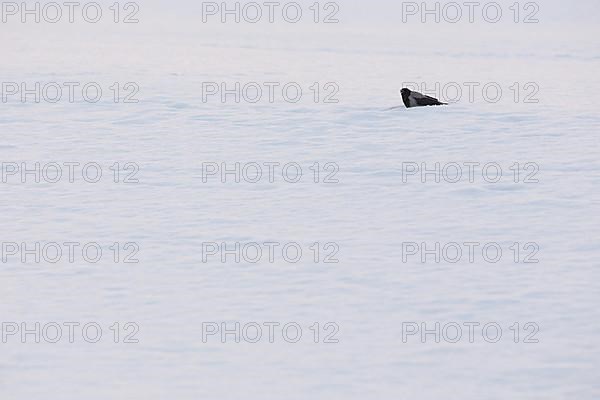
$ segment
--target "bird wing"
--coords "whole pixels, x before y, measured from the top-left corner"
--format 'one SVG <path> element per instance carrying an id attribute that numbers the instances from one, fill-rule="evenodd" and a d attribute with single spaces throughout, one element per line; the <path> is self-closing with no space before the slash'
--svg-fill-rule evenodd
<path id="1" fill-rule="evenodd" d="M 436 99 L 428 96 L 424 96 L 421 98 L 417 98 L 415 99 L 418 105 L 421 106 L 441 105 L 443 103 L 441 103 Z"/>
<path id="2" fill-rule="evenodd" d="M 440 103 L 438 99 L 428 96 L 422 94 L 418 92 L 413 91 L 411 94 L 415 100 L 418 106 L 442 105 L 442 103 Z"/>
<path id="3" fill-rule="evenodd" d="M 413 91 L 409 94 L 415 99 L 419 99 L 424 98 L 429 96 L 424 95 L 421 93 L 414 91 Z"/>

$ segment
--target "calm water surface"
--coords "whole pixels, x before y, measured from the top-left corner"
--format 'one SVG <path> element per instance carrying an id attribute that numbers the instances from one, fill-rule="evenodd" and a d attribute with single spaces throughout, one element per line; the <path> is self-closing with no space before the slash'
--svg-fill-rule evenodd
<path id="1" fill-rule="evenodd" d="M 390 27 L 383 31 L 345 24 L 316 31 L 304 27 L 271 36 L 268 29 L 179 26 L 166 20 L 161 32 L 143 24 L 133 27 L 2 28 L 3 82 L 99 82 L 107 91 L 99 103 L 2 103 L 0 157 L 2 163 L 98 162 L 106 175 L 98 182 L 22 183 L 15 177 L 2 184 L 2 242 L 97 242 L 106 254 L 100 262 L 23 263 L 11 256 L 0 267 L 2 322 L 96 322 L 103 327 L 103 338 L 95 345 L 81 340 L 21 344 L 18 335 L 1 344 L 0 387 L 5 399 L 211 399 L 349 399 L 386 398 L 595 399 L 600 393 L 594 366 L 598 364 L 598 249 L 600 204 L 599 115 L 594 97 L 600 64 L 598 45 L 579 32 L 598 30 L 584 26 L 565 35 L 547 27 L 463 28 L 460 39 L 416 37 L 409 26 Z M 385 111 L 401 103 L 398 93 L 404 82 L 434 83 L 497 82 L 504 91 L 498 103 L 486 102 L 480 91 L 446 108 Z M 256 344 L 201 340 L 203 322 L 298 322 L 304 333 L 298 344 L 264 340 Z M 305 91 L 301 102 L 236 102 L 202 101 L 203 82 L 297 82 Z M 299 262 L 251 263 L 213 257 L 203 262 L 204 242 L 298 242 L 306 252 Z M 299 163 L 305 174 L 298 184 L 264 179 L 260 183 L 203 181 L 203 163 Z M 497 344 L 486 343 L 478 327 L 472 344 L 466 328 L 459 343 L 436 343 L 432 334 L 424 344 L 416 335 L 403 344 L 402 327 L 404 322 L 434 323 L 497 322 L 504 330 Z M 505 252 L 497 263 L 464 257 L 457 263 L 402 257 L 404 243 L 498 243 Z M 421 183 L 420 176 L 403 176 L 404 164 L 496 163 L 504 169 L 500 183 L 483 181 L 481 167 L 475 167 L 475 181 Z M 140 88 L 137 104 L 115 104 L 107 88 L 114 82 L 136 82 Z M 137 344 L 114 343 L 110 326 L 117 321 L 138 323 Z M 111 244 L 138 243 L 137 264 L 114 263 Z M 311 244 L 337 243 L 339 263 L 314 263 Z M 313 102 L 313 83 L 338 85 L 337 103 Z M 311 326 L 319 321 L 323 343 L 324 323 L 336 323 L 338 344 L 315 343 Z M 123 164 L 137 163 L 139 184 L 114 184 L 111 165 L 121 163 L 121 178 L 131 172 Z M 337 164 L 336 183 L 314 183 L 313 164 Z M 521 262 L 532 250 L 522 250 L 517 264 L 509 247 L 535 242 L 537 263 Z M 523 343 L 529 321 L 539 326 L 535 344 Z M 514 181 L 513 164 L 538 166 Z M 536 83 L 535 103 L 524 103 L 526 83 Z M 510 88 L 516 81 L 522 89 L 517 103 Z M 520 322 L 519 344 L 509 327 Z M 523 183 L 532 170 L 536 183 Z"/>

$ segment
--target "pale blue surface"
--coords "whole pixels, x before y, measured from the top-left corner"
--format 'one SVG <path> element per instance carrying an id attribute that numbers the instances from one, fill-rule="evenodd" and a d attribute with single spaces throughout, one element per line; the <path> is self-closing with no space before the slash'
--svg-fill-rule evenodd
<path id="1" fill-rule="evenodd" d="M 428 399 L 596 399 L 600 394 L 596 370 L 600 357 L 597 343 L 600 216 L 600 149 L 597 89 L 600 60 L 597 23 L 586 22 L 598 8 L 596 2 L 580 2 L 580 7 L 541 4 L 542 23 L 529 26 L 510 24 L 403 25 L 383 0 L 367 10 L 357 2 L 348 3 L 342 24 L 316 28 L 312 25 L 203 26 L 186 7 L 149 4 L 141 10 L 149 22 L 131 26 L 1 26 L 2 81 L 62 81 L 138 82 L 140 104 L 17 104 L 0 104 L 0 161 L 134 162 L 140 164 L 140 185 L 95 184 L 1 185 L 3 207 L 0 219 L 2 242 L 53 241 L 139 242 L 141 249 L 138 265 L 30 264 L 8 263 L 0 265 L 0 321 L 96 321 L 108 326 L 117 321 L 140 324 L 139 344 L 42 344 L 0 343 L 0 392 L 3 399 L 363 399 L 411 398 Z M 201 243 L 207 241 L 268 241 L 339 242 L 339 264 L 202 264 Z M 402 102 L 397 94 L 403 82 L 498 82 L 506 89 L 514 83 L 537 82 L 539 104 L 515 104 L 508 92 L 498 104 L 464 101 L 446 108 L 384 111 Z M 539 184 L 402 184 L 402 162 L 534 162 L 540 165 Z M 306 88 L 314 82 L 338 82 L 340 104 L 288 103 L 235 104 L 201 103 L 202 81 L 296 81 Z M 201 343 L 201 326 L 206 321 L 327 323 L 339 323 L 339 344 L 241 344 Z M 402 264 L 401 242 L 539 242 L 540 264 L 513 264 L 509 255 L 497 264 Z M 201 164 L 207 162 L 338 163 L 340 185 L 201 183 Z M 514 344 L 508 333 L 500 343 L 402 344 L 402 321 L 498 323 L 508 329 L 514 322 L 539 324 L 538 344 Z"/>

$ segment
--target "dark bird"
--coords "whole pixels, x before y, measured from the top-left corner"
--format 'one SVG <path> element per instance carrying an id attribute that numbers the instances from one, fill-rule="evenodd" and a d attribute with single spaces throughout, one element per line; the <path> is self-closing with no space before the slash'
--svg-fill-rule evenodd
<path id="1" fill-rule="evenodd" d="M 408 108 L 427 106 L 434 106 L 447 105 L 447 103 L 441 103 L 438 99 L 428 96 L 427 96 L 415 91 L 412 91 L 406 88 L 401 89 L 401 93 L 404 105 Z"/>

